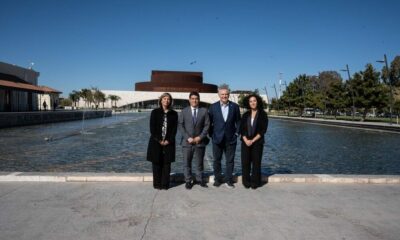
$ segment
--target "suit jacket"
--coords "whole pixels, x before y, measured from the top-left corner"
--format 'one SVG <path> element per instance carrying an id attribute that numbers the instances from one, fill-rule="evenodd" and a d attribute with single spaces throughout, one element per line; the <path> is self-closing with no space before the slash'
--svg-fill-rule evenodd
<path id="1" fill-rule="evenodd" d="M 209 141 L 207 136 L 210 124 L 209 116 L 206 108 L 198 108 L 197 119 L 196 123 L 193 124 L 192 114 L 192 110 L 190 106 L 189 107 L 184 108 L 179 115 L 178 124 L 178 128 L 182 135 L 181 142 L 181 146 L 192 146 L 187 141 L 188 138 L 191 137 L 193 138 L 198 136 L 201 138 L 201 142 L 195 146 L 199 147 L 205 147 Z"/>
<path id="2" fill-rule="evenodd" d="M 162 138 L 162 127 L 164 119 L 164 112 L 162 108 L 158 108 L 151 111 L 150 124 L 150 131 L 151 135 L 149 140 L 147 152 L 147 160 L 157 164 L 161 164 L 162 154 L 164 154 L 164 160 L 171 163 L 175 161 L 175 139 L 177 131 L 178 116 L 177 112 L 173 110 L 169 110 L 167 114 L 167 130 L 165 140 L 168 140 L 169 144 L 166 146 L 161 146 L 159 142 Z"/>
<path id="3" fill-rule="evenodd" d="M 240 118 L 241 120 L 239 106 L 235 103 L 230 101 L 228 102 L 229 106 L 229 110 L 227 120 L 225 123 L 221 110 L 220 101 L 219 102 L 214 103 L 210 106 L 209 111 L 211 126 L 210 134 L 212 137 L 213 143 L 218 144 L 222 142 L 224 138 L 228 143 L 232 144 L 236 144 L 238 133 L 239 135 Z"/>
<path id="4" fill-rule="evenodd" d="M 248 125 L 249 118 L 251 118 L 251 111 L 249 110 L 243 114 L 241 121 L 240 130 L 241 137 L 245 136 L 249 139 L 255 138 L 254 137 L 258 134 L 260 134 L 261 138 L 257 141 L 254 143 L 258 143 L 263 144 L 265 140 L 264 141 L 264 136 L 267 130 L 268 126 L 268 118 L 267 113 L 263 110 L 258 110 L 257 117 L 253 123 L 253 127 L 255 127 L 255 128 L 252 135 L 249 130 Z M 242 137 L 241 139 L 243 141 Z"/>

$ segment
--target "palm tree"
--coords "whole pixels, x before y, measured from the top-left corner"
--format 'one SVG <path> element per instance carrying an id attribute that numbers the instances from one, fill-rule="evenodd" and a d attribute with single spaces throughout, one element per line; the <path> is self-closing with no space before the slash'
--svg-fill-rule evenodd
<path id="1" fill-rule="evenodd" d="M 100 103 L 101 101 L 103 104 L 103 109 L 104 107 L 104 103 L 106 100 L 105 94 L 98 89 L 99 88 L 93 87 L 92 89 L 93 95 L 93 99 L 95 103 L 96 107 L 97 110 L 98 106 Z"/>
<path id="2" fill-rule="evenodd" d="M 90 105 L 93 101 L 93 94 L 91 90 L 86 88 L 85 88 L 80 91 L 80 96 L 84 99 L 86 108 L 89 104 L 90 107 Z"/>
<path id="3" fill-rule="evenodd" d="M 117 100 L 118 102 L 121 98 L 119 96 L 115 95 L 109 95 L 108 97 L 111 101 L 111 103 L 112 107 L 116 108 Z M 114 105 L 113 107 L 113 103 L 114 101 Z"/>

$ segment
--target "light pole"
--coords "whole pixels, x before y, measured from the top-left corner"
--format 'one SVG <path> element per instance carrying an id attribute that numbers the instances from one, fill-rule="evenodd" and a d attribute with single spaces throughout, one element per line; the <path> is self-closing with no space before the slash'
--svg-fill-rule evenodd
<path id="1" fill-rule="evenodd" d="M 386 83 L 389 82 L 390 92 L 390 124 L 392 124 L 392 118 L 393 100 L 393 90 L 392 92 L 393 87 L 392 86 L 392 82 L 389 75 L 390 75 L 389 70 L 388 64 L 387 61 L 387 57 L 385 53 L 384 56 L 384 60 L 379 60 L 375 62 L 384 63 L 386 68 L 386 73 L 387 73 L 384 77 L 386 81 Z"/>
<path id="2" fill-rule="evenodd" d="M 291 109 L 290 102 L 290 96 L 291 98 L 290 93 L 287 83 L 286 85 L 286 81 L 285 80 L 283 85 L 285 85 L 288 96 L 288 117 L 290 117 L 290 107 Z"/>
<path id="3" fill-rule="evenodd" d="M 352 121 L 354 121 L 355 111 L 355 107 L 354 94 L 354 90 L 352 86 L 349 87 L 351 87 L 350 92 L 351 90 L 352 102 Z M 348 64 L 346 64 L 346 69 L 342 69 L 341 71 L 347 72 L 348 76 L 348 81 L 352 80 L 351 79 L 351 77 Z"/>

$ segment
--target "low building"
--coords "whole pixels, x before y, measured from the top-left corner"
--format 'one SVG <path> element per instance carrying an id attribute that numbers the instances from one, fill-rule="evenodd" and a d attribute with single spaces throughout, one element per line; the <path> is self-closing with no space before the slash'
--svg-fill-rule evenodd
<path id="1" fill-rule="evenodd" d="M 0 112 L 11 112 L 34 111 L 43 110 L 42 108 L 43 104 L 42 97 L 45 98 L 48 94 L 49 98 L 48 109 L 54 108 L 56 102 L 58 102 L 58 97 L 61 92 L 45 86 L 38 86 L 38 80 L 40 73 L 35 71 L 31 68 L 24 68 L 14 65 L 2 62 L 0 62 Z"/>

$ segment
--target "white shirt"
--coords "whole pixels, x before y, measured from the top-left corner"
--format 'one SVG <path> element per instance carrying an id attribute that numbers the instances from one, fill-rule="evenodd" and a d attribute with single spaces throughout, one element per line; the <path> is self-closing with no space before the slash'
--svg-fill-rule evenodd
<path id="1" fill-rule="evenodd" d="M 198 112 L 199 108 L 197 107 L 198 108 L 191 107 L 192 115 L 193 117 L 194 115 L 194 111 L 196 108 L 196 117 L 197 117 L 199 110 Z"/>
<path id="2" fill-rule="evenodd" d="M 221 110 L 225 123 L 227 120 L 227 119 L 229 112 L 229 102 L 226 104 L 222 104 L 224 103 L 220 102 Z"/>

